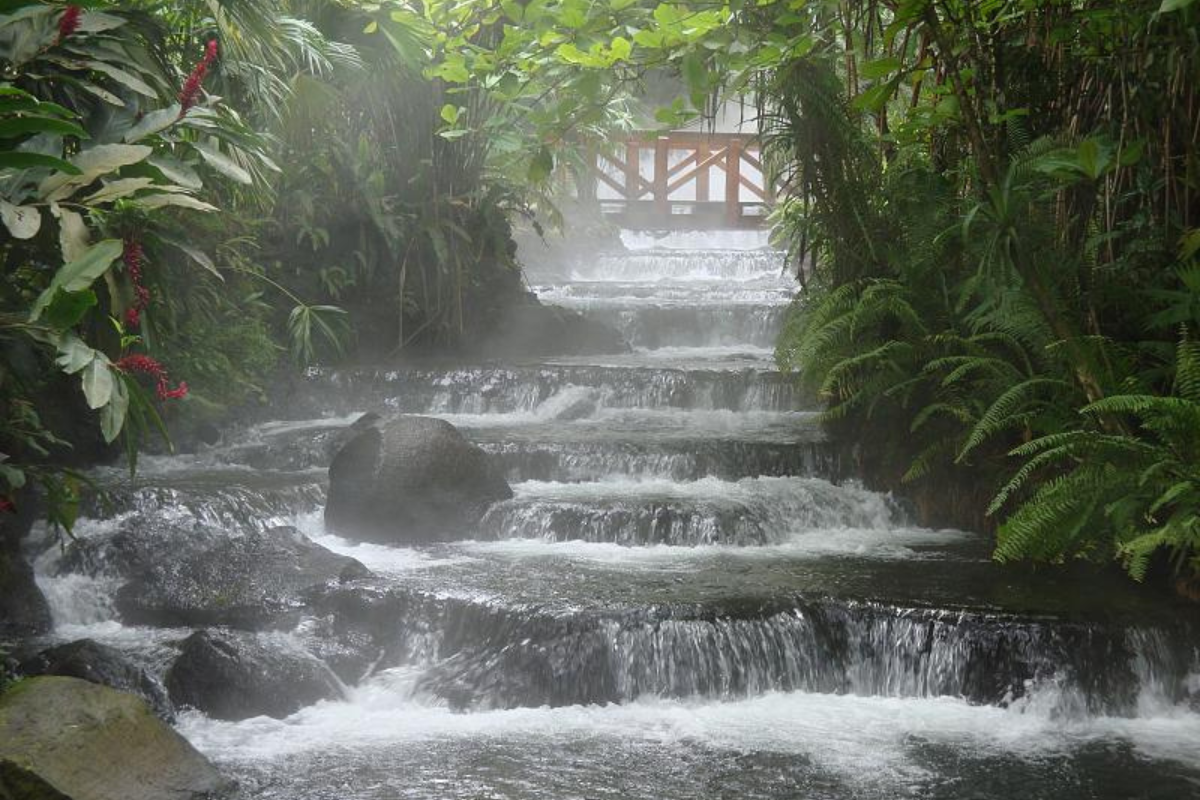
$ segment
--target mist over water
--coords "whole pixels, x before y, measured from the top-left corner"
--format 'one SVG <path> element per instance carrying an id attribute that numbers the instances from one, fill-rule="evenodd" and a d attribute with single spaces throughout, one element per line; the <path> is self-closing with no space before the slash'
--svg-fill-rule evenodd
<path id="1" fill-rule="evenodd" d="M 601 256 L 537 288 L 540 297 L 617 326 L 635 346 L 630 353 L 443 368 L 314 370 L 290 414 L 198 456 L 149 459 L 136 482 L 105 472 L 114 501 L 80 524 L 80 537 L 104 537 L 134 519 L 191 520 L 247 531 L 289 523 L 332 551 L 358 559 L 376 574 L 395 647 L 345 699 L 322 701 L 285 718 L 223 722 L 185 711 L 179 730 L 240 781 L 245 798 L 831 798 L 1181 798 L 1200 795 L 1200 640 L 1194 623 L 1139 599 L 1127 584 L 1038 575 L 993 564 L 985 536 L 917 527 L 901 502 L 856 484 L 821 437 L 814 408 L 772 366 L 771 347 L 794 289 L 778 256 L 753 235 L 704 240 L 626 235 L 630 254 Z M 449 420 L 496 458 L 513 483 L 514 498 L 493 506 L 471 540 L 412 548 L 353 542 L 327 533 L 323 525 L 324 477 L 334 435 L 366 410 L 432 414 Z M 62 640 L 89 636 L 120 647 L 160 673 L 187 630 L 125 626 L 110 601 L 118 583 L 109 575 L 60 574 L 61 555 L 49 548 L 37 565 Z M 277 634 L 303 648 L 315 620 Z"/>

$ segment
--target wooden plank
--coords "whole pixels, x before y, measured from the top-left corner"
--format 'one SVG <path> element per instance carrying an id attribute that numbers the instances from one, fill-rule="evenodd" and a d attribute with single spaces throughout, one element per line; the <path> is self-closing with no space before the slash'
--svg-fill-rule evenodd
<path id="1" fill-rule="evenodd" d="M 623 195 L 625 187 L 611 176 L 602 170 L 597 170 L 595 174 L 597 179 L 607 184 L 617 192 Z"/>
<path id="2" fill-rule="evenodd" d="M 742 143 L 739 139 L 729 142 L 726 148 L 725 191 L 725 209 L 726 223 L 736 227 L 741 219 L 740 192 L 741 181 L 740 170 Z"/>
<path id="3" fill-rule="evenodd" d="M 691 164 L 696 162 L 697 156 L 697 152 L 693 151 L 688 156 L 677 163 L 671 166 L 667 173 L 669 178 L 674 176 L 679 172 L 687 167 Z M 684 148 L 670 148 L 673 149 L 686 149 Z"/>
<path id="4" fill-rule="evenodd" d="M 705 195 L 704 202 L 708 200 L 707 174 L 710 167 L 714 165 L 725 169 L 724 161 L 726 157 L 726 150 L 723 148 L 709 154 L 704 161 L 699 164 L 693 171 L 676 179 L 668 188 L 668 192 L 673 192 L 685 183 L 695 177 L 702 174 L 705 179 Z"/>
<path id="5" fill-rule="evenodd" d="M 630 168 L 626 161 L 614 156 L 603 154 L 599 156 L 624 175 L 627 181 L 630 175 Z M 638 175 L 634 190 L 637 194 L 633 199 L 652 191 L 651 183 Z M 628 191 L 626 187 L 613 181 L 610 175 L 607 182 L 623 196 L 628 196 Z M 607 175 L 603 170 L 599 170 L 600 174 Z"/>
<path id="6" fill-rule="evenodd" d="M 671 212 L 668 196 L 669 158 L 670 141 L 668 137 L 659 137 L 655 143 L 655 154 L 653 178 L 653 193 L 656 214 L 663 216 L 669 216 Z"/>
<path id="7" fill-rule="evenodd" d="M 740 184 L 748 189 L 761 200 L 766 201 L 767 197 L 765 191 L 757 185 L 752 182 L 749 178 L 740 174 L 739 179 Z"/>
<path id="8" fill-rule="evenodd" d="M 625 190 L 624 195 L 626 199 L 633 200 L 640 198 L 641 194 L 640 159 L 639 146 L 637 142 L 627 141 L 626 145 L 625 170 Z"/>
<path id="9" fill-rule="evenodd" d="M 708 202 L 710 189 L 709 180 L 709 170 L 711 165 L 705 161 L 709 154 L 709 147 L 708 142 L 703 142 L 696 145 L 695 159 L 698 167 L 693 171 L 696 175 L 696 183 L 695 198 L 697 202 Z"/>

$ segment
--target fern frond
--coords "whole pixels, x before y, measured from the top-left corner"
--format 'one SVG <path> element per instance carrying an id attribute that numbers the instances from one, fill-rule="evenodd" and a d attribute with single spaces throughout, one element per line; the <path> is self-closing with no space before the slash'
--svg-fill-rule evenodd
<path id="1" fill-rule="evenodd" d="M 961 463 L 969 453 L 991 437 L 1012 426 L 1016 412 L 1032 398 L 1035 390 L 1044 387 L 1064 387 L 1068 385 L 1063 381 L 1050 378 L 1034 378 L 1015 385 L 1001 394 L 986 410 L 968 436 L 956 459 L 956 463 Z"/>

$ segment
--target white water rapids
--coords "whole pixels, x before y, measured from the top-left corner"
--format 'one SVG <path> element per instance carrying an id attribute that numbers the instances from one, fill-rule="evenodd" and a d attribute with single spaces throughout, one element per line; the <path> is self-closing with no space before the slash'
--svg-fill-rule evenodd
<path id="1" fill-rule="evenodd" d="M 537 290 L 541 297 L 617 326 L 633 344 L 632 352 L 518 364 L 314 373 L 312 398 L 322 417 L 263 424 L 231 444 L 202 455 L 147 459 L 126 507 L 80 524 L 80 537 L 101 536 L 136 513 L 258 528 L 290 523 L 332 551 L 354 557 L 399 590 L 418 593 L 425 604 L 400 626 L 406 659 L 381 665 L 342 699 L 318 702 L 286 718 L 224 722 L 185 710 L 178 727 L 198 748 L 239 779 L 244 798 L 359 800 L 391 798 L 654 798 L 1004 798 L 1182 798 L 1200 795 L 1200 658 L 1167 627 L 1104 627 L 1126 588 L 1085 593 L 1084 583 L 1003 569 L 989 562 L 987 542 L 971 533 L 917 527 L 901 504 L 839 475 L 815 425 L 815 412 L 774 369 L 770 349 L 794 290 L 777 255 L 748 242 L 666 243 L 630 239 L 640 250 L 583 264 Z M 309 443 L 319 432 L 348 424 L 367 409 L 443 416 L 501 461 L 516 495 L 489 511 L 476 540 L 417 548 L 351 542 L 326 533 L 321 517 L 323 462 Z M 39 561 L 39 580 L 54 608 L 57 639 L 93 638 L 125 650 L 161 675 L 187 630 L 125 625 L 110 601 L 117 585 L 105 576 L 57 575 L 58 553 L 49 550 Z M 1128 701 L 1108 700 L 1114 686 L 1129 691 Z M 306 623 L 288 635 L 303 647 Z"/>

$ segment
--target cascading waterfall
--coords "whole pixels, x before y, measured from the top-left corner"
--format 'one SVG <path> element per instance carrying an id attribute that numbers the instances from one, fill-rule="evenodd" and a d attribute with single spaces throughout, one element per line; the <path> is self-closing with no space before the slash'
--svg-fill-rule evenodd
<path id="1" fill-rule="evenodd" d="M 991 563 L 984 536 L 918 527 L 900 502 L 859 486 L 817 427 L 816 408 L 774 369 L 770 349 L 794 289 L 772 250 L 650 250 L 600 257 L 536 289 L 541 298 L 617 326 L 633 347 L 630 352 L 522 363 L 312 371 L 276 421 L 196 456 L 147 459 L 136 481 L 101 470 L 108 500 L 89 507 L 77 533 L 86 543 L 65 555 L 50 547 L 38 561 L 39 579 L 54 606 L 59 640 L 88 636 L 118 647 L 160 676 L 190 629 L 133 625 L 122 614 L 123 549 L 99 546 L 144 531 L 196 531 L 252 536 L 289 524 L 330 550 L 360 560 L 375 577 L 333 586 L 298 620 L 288 616 L 272 634 L 323 659 L 348 685 L 345 693 L 278 720 L 217 721 L 191 710 L 180 715 L 183 733 L 239 779 L 245 798 L 758 798 L 1090 798 L 1195 796 L 1200 775 L 1200 625 L 1122 581 L 1064 571 L 1053 578 Z M 514 498 L 493 506 L 470 541 L 405 548 L 349 542 L 323 530 L 324 469 L 358 412 L 421 412 L 447 418 L 494 457 L 514 484 Z M 363 639 L 372 646 L 352 659 L 344 646 Z"/>

